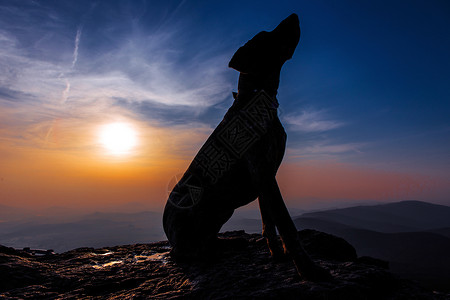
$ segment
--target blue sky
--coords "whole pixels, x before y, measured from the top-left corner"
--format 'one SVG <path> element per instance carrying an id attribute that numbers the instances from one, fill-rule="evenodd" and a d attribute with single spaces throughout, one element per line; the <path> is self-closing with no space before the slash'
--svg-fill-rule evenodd
<path id="1" fill-rule="evenodd" d="M 317 165 L 339 166 L 344 169 L 364 170 L 364 174 L 375 172 L 380 178 L 387 174 L 415 180 L 400 184 L 426 186 L 399 196 L 450 204 L 450 176 L 450 3 L 446 1 L 0 1 L 0 151 L 4 165 L 0 177 L 14 181 L 22 175 L 11 170 L 33 151 L 39 151 L 42 161 L 52 161 L 51 157 L 64 154 L 85 161 L 83 153 L 98 151 L 98 146 L 92 138 L 92 128 L 102 123 L 120 120 L 134 123 L 141 133 L 142 148 L 134 164 L 164 167 L 162 158 L 156 164 L 144 144 L 149 140 L 161 144 L 158 150 L 182 162 L 176 167 L 166 168 L 172 172 L 182 172 L 209 133 L 214 129 L 232 102 L 231 92 L 236 91 L 238 73 L 226 67 L 235 50 L 260 31 L 272 29 L 293 11 L 299 15 L 302 34 L 295 56 L 283 67 L 279 91 L 280 117 L 288 134 L 288 148 L 284 162 L 299 174 Z M 19 188 L 11 189 L 5 180 L 3 184 L 3 197 L 24 197 Z M 311 192 L 298 198 L 322 198 Z M 158 188 L 163 189 L 168 178 L 163 176 Z M 351 197 L 343 193 L 335 198 L 344 199 Z M 351 198 L 376 199 L 368 195 Z M 386 200 L 400 200 L 391 195 Z M 160 132 L 149 137 L 147 132 Z M 55 172 L 59 168 L 49 163 Z M 332 167 L 337 177 L 341 173 Z"/>

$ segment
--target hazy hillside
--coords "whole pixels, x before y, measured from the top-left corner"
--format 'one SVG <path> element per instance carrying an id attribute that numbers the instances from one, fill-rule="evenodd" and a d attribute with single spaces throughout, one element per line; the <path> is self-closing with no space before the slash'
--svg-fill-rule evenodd
<path id="1" fill-rule="evenodd" d="M 429 230 L 427 231 L 431 232 L 445 236 L 449 238 L 450 238 L 450 227 L 446 228 L 441 228 Z"/>
<path id="2" fill-rule="evenodd" d="M 399 232 L 422 231 L 450 227 L 450 207 L 446 206 L 416 201 L 403 201 L 401 202 L 370 206 L 359 206 L 347 208 L 330 210 L 303 214 L 302 217 L 305 217 L 324 220 L 331 221 L 359 228 L 383 232 Z"/>
<path id="3" fill-rule="evenodd" d="M 434 288 L 446 289 L 450 280 L 450 217 L 450 207 L 415 201 L 405 201 L 397 203 L 371 206 L 361 206 L 302 214 L 293 220 L 299 230 L 307 228 L 314 229 L 342 237 L 354 246 L 360 256 L 364 255 L 376 257 L 390 261 L 392 270 L 396 273 L 409 278 L 420 280 Z M 27 211 L 21 211 L 8 207 L 1 207 L 0 215 L 3 219 L 0 223 L 0 244 L 18 248 L 26 247 L 50 249 L 61 252 L 81 247 L 101 247 L 166 240 L 162 227 L 162 214 L 150 211 L 135 213 L 96 213 L 63 219 L 61 213 L 56 219 L 45 216 L 37 216 Z M 223 226 L 222 231 L 233 230 L 245 230 L 251 233 L 260 233 L 262 228 L 258 210 L 236 210 L 235 215 Z M 61 211 L 61 208 L 52 208 L 53 211 Z"/>
<path id="4" fill-rule="evenodd" d="M 384 259 L 389 261 L 393 272 L 405 277 L 419 280 L 429 286 L 443 290 L 449 290 L 448 282 L 450 282 L 450 246 L 449 229 L 444 227 L 450 223 L 450 207 L 414 201 L 405 201 L 397 203 L 376 206 L 356 207 L 304 214 L 294 219 L 297 229 L 311 228 L 339 236 L 345 239 L 356 248 L 358 255 L 365 255 Z M 433 230 L 432 226 L 438 227 Z M 409 227 L 410 232 L 406 232 Z"/>
<path id="5" fill-rule="evenodd" d="M 146 243 L 165 239 L 161 224 L 161 214 L 156 212 L 126 213 L 95 213 L 82 217 L 75 221 L 62 222 L 58 223 L 48 223 L 45 219 L 28 222 L 9 222 L 0 224 L 0 244 L 18 248 L 26 247 L 37 248 L 52 249 L 57 252 L 62 252 L 76 248 L 83 247 L 99 247 L 138 243 Z"/>
<path id="6" fill-rule="evenodd" d="M 0 217 L 14 211 L 14 215 L 0 222 L 0 245 L 18 248 L 29 247 L 33 248 L 52 249 L 57 252 L 62 252 L 81 247 L 102 247 L 129 244 L 154 242 L 166 239 L 162 226 L 162 213 L 149 211 L 133 213 L 110 213 L 98 212 L 85 215 L 79 215 L 73 214 L 68 217 L 63 217 L 68 215 L 67 209 L 59 208 L 51 208 L 51 212 L 58 211 L 57 217 L 51 217 L 47 209 L 44 215 L 8 207 L 8 209 L 0 212 Z M 260 211 L 254 210 L 238 210 L 228 223 L 223 226 L 222 231 L 239 230 L 245 230 L 250 233 L 261 233 L 261 219 L 257 219 Z"/>
<path id="7" fill-rule="evenodd" d="M 14 221 L 26 218 L 32 217 L 32 212 L 26 209 L 21 209 L 8 206 L 7 206 L 0 204 L 0 223 L 2 223 L 10 221 Z"/>

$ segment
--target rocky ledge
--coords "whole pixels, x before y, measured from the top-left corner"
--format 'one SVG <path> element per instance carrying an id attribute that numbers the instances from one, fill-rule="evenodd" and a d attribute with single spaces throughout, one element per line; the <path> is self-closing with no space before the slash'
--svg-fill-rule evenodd
<path id="1" fill-rule="evenodd" d="M 206 299 L 251 298 L 304 299 L 448 299 L 448 295 L 438 294 L 419 287 L 412 282 L 400 279 L 388 272 L 386 262 L 366 257 L 357 257 L 355 249 L 344 240 L 331 235 L 311 230 L 304 230 L 299 233 L 305 248 L 316 262 L 330 271 L 333 277 L 332 282 L 319 282 L 303 281 L 296 273 L 293 263 L 289 260 L 275 261 L 270 257 L 265 242 L 259 234 L 247 234 L 241 231 L 222 233 L 222 239 L 240 238 L 241 243 L 228 243 L 214 260 L 207 262 L 186 263 L 174 262 L 169 255 L 169 247 L 167 242 L 110 247 L 98 249 L 88 248 L 81 248 L 59 254 L 40 256 L 34 256 L 26 252 L 0 246 L 0 298 L 11 299 L 86 299 L 138 299 L 147 298 L 164 299 L 187 298 Z"/>

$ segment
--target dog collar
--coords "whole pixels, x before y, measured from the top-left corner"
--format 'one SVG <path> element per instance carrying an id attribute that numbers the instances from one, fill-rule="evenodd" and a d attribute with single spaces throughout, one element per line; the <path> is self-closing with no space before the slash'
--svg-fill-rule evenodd
<path id="1" fill-rule="evenodd" d="M 277 96 L 271 96 L 266 92 L 263 89 L 259 90 L 256 89 L 250 92 L 242 92 L 242 91 L 238 93 L 234 92 L 232 92 L 233 98 L 236 102 L 237 101 L 242 97 L 243 98 L 247 98 L 252 99 L 256 95 L 259 93 L 264 93 L 269 100 L 270 98 L 271 106 L 273 109 L 277 109 L 279 107 L 279 103 L 276 97 Z"/>

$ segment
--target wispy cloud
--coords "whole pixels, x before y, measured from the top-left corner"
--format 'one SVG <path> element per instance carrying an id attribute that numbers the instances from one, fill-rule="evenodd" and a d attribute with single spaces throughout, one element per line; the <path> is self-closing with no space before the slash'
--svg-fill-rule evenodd
<path id="1" fill-rule="evenodd" d="M 338 128 L 343 126 L 346 124 L 343 122 L 329 119 L 325 111 L 313 110 L 304 110 L 299 113 L 287 115 L 283 118 L 285 122 L 290 126 L 290 128 L 296 131 L 307 132 L 322 132 Z"/>
<path id="2" fill-rule="evenodd" d="M 290 114 L 282 118 L 287 127 L 289 134 L 294 138 L 288 143 L 287 156 L 291 159 L 303 158 L 314 159 L 335 159 L 340 160 L 350 155 L 351 156 L 363 154 L 363 150 L 369 145 L 365 142 L 359 142 L 342 139 L 341 135 L 332 136 L 332 131 L 348 124 L 333 118 L 325 110 L 316 110 L 309 108 L 302 111 L 296 114 Z"/>
<path id="3" fill-rule="evenodd" d="M 125 97 L 130 101 L 161 103 L 170 106 L 184 106 L 199 110 L 204 109 L 221 101 L 231 93 L 231 85 L 225 77 L 227 70 L 227 58 L 221 53 L 211 56 L 207 53 L 193 53 L 188 58 L 184 58 L 183 48 L 186 41 L 178 38 L 180 33 L 175 28 L 164 32 L 147 36 L 139 36 L 128 42 L 123 44 L 118 48 L 97 59 L 95 63 L 100 71 L 105 70 L 101 77 L 104 83 L 109 77 L 112 81 L 111 87 L 129 91 L 131 97 Z M 114 81 L 118 76 L 128 79 L 122 80 L 120 86 Z"/>
<path id="4" fill-rule="evenodd" d="M 65 104 L 64 103 L 66 102 L 69 95 L 70 89 L 70 85 L 71 87 L 69 80 L 65 79 L 65 82 L 66 86 L 64 90 L 62 92 L 62 96 L 61 103 Z"/>
<path id="5" fill-rule="evenodd" d="M 344 160 L 349 157 L 355 157 L 355 155 L 364 155 L 369 146 L 369 143 L 359 142 L 348 143 L 330 140 L 328 139 L 322 139 L 314 141 L 307 141 L 300 143 L 288 144 L 288 147 L 286 151 L 286 161 L 294 161 L 307 159 L 308 160 L 315 160 L 330 159 L 339 161 Z"/>
<path id="6" fill-rule="evenodd" d="M 39 51 L 30 51 L 15 33 L 7 29 L 0 30 L 0 119 L 1 139 L 12 147 L 27 147 L 59 149 L 92 149 L 92 130 L 100 123 L 118 119 L 136 122 L 143 128 L 153 127 L 178 132 L 177 138 L 183 134 L 187 136 L 199 135 L 202 139 L 209 133 L 212 116 L 202 117 L 216 105 L 231 96 L 232 84 L 229 79 L 227 64 L 229 54 L 226 49 L 217 48 L 211 43 L 201 51 L 192 51 L 189 38 L 185 37 L 181 20 L 174 25 L 170 24 L 153 31 L 136 28 L 125 34 L 117 35 L 118 28 L 91 28 L 88 23 L 79 25 L 75 35 L 66 27 L 62 33 L 59 25 L 47 24 L 46 37 L 51 38 L 54 31 L 55 40 L 47 43 L 58 43 L 61 36 L 71 37 L 63 47 L 58 48 L 58 58 L 52 59 L 49 51 L 55 51 L 53 46 L 47 49 L 46 43 L 39 43 Z M 198 146 L 192 139 L 183 139 L 186 145 L 172 141 L 176 147 L 169 147 L 167 153 L 185 151 Z M 102 43 L 100 48 L 93 48 L 95 38 L 105 39 L 109 43 Z M 25 23 L 17 23 L 25 32 L 34 31 Z M 47 53 L 44 58 L 36 53 Z M 133 21 L 134 26 L 138 26 L 139 22 Z"/>
<path id="7" fill-rule="evenodd" d="M 125 99 L 129 103 L 152 103 L 164 105 L 169 109 L 179 108 L 184 110 L 186 114 L 197 116 L 203 111 L 229 97 L 233 86 L 226 76 L 228 55 L 221 51 L 212 54 L 209 46 L 204 52 L 190 53 L 188 58 L 183 48 L 190 42 L 182 37 L 182 27 L 172 27 L 154 32 L 132 32 L 125 38 L 118 38 L 106 33 L 104 37 L 113 40 L 111 47 L 102 49 L 102 53 L 88 49 L 83 50 L 86 54 L 80 63 L 79 56 L 81 36 L 95 40 L 88 27 L 80 27 L 76 33 L 70 68 L 64 62 L 43 60 L 31 56 L 21 48 L 15 37 L 7 32 L 0 33 L 0 41 L 2 45 L 0 62 L 4 67 L 0 79 L 0 86 L 15 93 L 26 93 L 32 95 L 40 105 L 58 106 L 71 102 L 71 110 L 75 104 L 80 110 L 88 104 L 91 108 L 109 102 L 109 106 L 120 105 L 115 99 Z M 26 99 L 15 99 L 22 102 Z"/>
<path id="8" fill-rule="evenodd" d="M 78 27 L 75 39 L 75 44 L 73 54 L 72 68 L 74 68 L 76 63 L 78 59 L 78 52 L 79 46 L 82 30 L 83 29 L 79 28 Z"/>
<path id="9" fill-rule="evenodd" d="M 368 145 L 364 143 L 334 143 L 323 141 L 314 143 L 309 143 L 303 148 L 299 149 L 298 153 L 301 155 L 330 155 L 348 153 L 352 152 L 353 153 L 362 153 L 362 148 Z"/>

